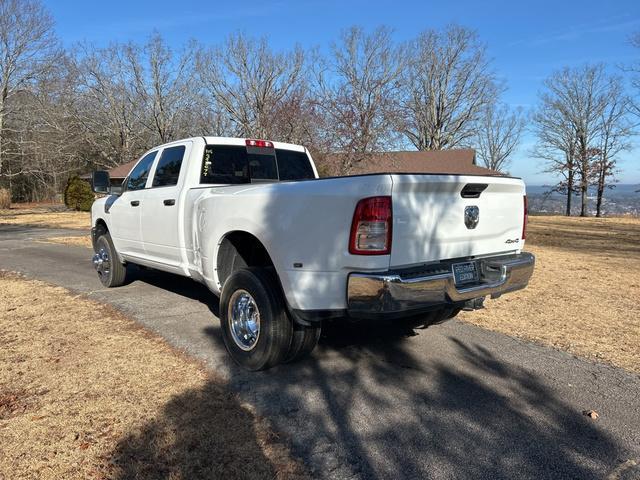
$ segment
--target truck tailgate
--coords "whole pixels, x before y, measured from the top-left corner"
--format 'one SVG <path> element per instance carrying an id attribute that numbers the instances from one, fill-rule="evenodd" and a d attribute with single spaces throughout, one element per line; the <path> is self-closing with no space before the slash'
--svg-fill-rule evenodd
<path id="1" fill-rule="evenodd" d="M 391 268 L 415 265 L 434 261 L 481 255 L 508 253 L 521 250 L 524 242 L 522 238 L 525 188 L 522 180 L 504 177 L 444 175 L 392 174 L 393 237 L 390 264 Z M 472 216 L 477 206 L 478 224 L 473 228 L 471 219 L 465 217 Z M 464 188 L 464 195 L 474 197 L 479 189 L 483 191 L 475 198 L 462 198 Z"/>

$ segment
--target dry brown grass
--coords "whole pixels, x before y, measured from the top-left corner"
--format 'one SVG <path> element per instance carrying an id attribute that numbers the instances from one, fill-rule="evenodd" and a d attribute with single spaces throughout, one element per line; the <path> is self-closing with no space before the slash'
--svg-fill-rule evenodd
<path id="1" fill-rule="evenodd" d="M 0 389 L 0 479 L 171 478 L 298 478 L 303 476 L 303 470 L 262 420 L 230 393 L 220 379 L 209 375 L 197 364 L 173 350 L 160 339 L 151 335 L 113 309 L 73 295 L 61 288 L 4 274 L 0 278 Z"/>
<path id="2" fill-rule="evenodd" d="M 56 243 L 65 245 L 80 246 L 90 248 L 92 248 L 91 235 L 84 235 L 82 236 L 76 236 L 54 237 L 50 237 L 43 240 L 46 242 Z"/>
<path id="3" fill-rule="evenodd" d="M 640 373 L 640 308 L 637 303 L 640 296 L 640 219 L 630 218 L 585 219 L 558 217 L 530 217 L 528 242 L 525 249 L 536 255 L 536 270 L 528 288 L 505 296 L 499 299 L 486 301 L 486 310 L 461 314 L 460 319 L 497 331 L 554 346 L 578 355 L 602 361 Z"/>
<path id="4" fill-rule="evenodd" d="M 15 206 L 10 209 L 0 210 L 0 224 L 23 225 L 33 225 L 42 227 L 80 229 L 87 230 L 91 227 L 90 212 L 67 211 L 62 209 L 65 207 L 55 206 L 40 206 L 29 208 L 23 208 L 19 206 Z"/>
<path id="5" fill-rule="evenodd" d="M 610 218 L 546 216 L 531 216 L 529 225 L 527 245 L 531 245 L 547 247 L 555 247 L 578 253 L 584 253 L 590 255 L 621 256 L 627 258 L 640 257 L 640 218 L 632 217 L 614 217 Z"/>

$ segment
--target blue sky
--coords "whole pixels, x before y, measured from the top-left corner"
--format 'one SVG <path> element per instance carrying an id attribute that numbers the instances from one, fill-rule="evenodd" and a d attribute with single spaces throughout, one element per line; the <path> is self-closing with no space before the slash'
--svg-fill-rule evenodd
<path id="1" fill-rule="evenodd" d="M 144 40 L 155 28 L 172 46 L 178 46 L 193 38 L 205 43 L 218 43 L 230 33 L 238 30 L 257 35 L 267 35 L 275 48 L 288 48 L 297 43 L 307 47 L 317 46 L 325 48 L 338 37 L 341 30 L 355 24 L 370 29 L 382 24 L 392 27 L 398 40 L 410 39 L 423 29 L 441 27 L 453 22 L 476 29 L 486 44 L 496 72 L 509 86 L 503 100 L 513 105 L 533 109 L 543 79 L 555 70 L 565 66 L 581 65 L 587 62 L 606 62 L 614 72 L 621 65 L 640 58 L 640 50 L 633 49 L 627 42 L 631 33 L 640 31 L 640 1 L 615 0 L 605 1 L 566 1 L 522 2 L 517 0 L 496 2 L 463 1 L 459 2 L 405 1 L 307 1 L 303 0 L 234 2 L 183 0 L 128 1 L 114 0 L 103 2 L 60 0 L 45 0 L 45 4 L 54 16 L 58 33 L 66 45 L 85 40 L 101 46 L 111 41 Z M 514 157 L 511 172 L 524 178 L 530 184 L 548 183 L 553 179 L 540 171 L 544 168 L 528 154 L 535 140 L 530 134 L 526 134 L 519 150 Z M 623 183 L 640 183 L 640 136 L 634 139 L 635 149 L 621 156 L 619 180 Z"/>

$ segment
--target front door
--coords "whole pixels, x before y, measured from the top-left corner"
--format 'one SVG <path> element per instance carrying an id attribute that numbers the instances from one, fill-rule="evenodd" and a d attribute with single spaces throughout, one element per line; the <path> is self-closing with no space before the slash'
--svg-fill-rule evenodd
<path id="1" fill-rule="evenodd" d="M 116 249 L 121 255 L 138 257 L 144 256 L 145 250 L 142 243 L 141 228 L 141 214 L 143 203 L 143 194 L 157 151 L 153 151 L 145 155 L 135 166 L 123 184 L 123 192 L 112 201 L 109 206 L 110 220 L 110 233 Z"/>

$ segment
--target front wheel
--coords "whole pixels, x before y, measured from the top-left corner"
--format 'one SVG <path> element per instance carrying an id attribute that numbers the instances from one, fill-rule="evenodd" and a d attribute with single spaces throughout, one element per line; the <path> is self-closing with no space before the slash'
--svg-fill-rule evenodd
<path id="1" fill-rule="evenodd" d="M 95 254 L 93 258 L 93 263 L 102 284 L 107 287 L 117 287 L 123 285 L 126 280 L 126 266 L 119 261 L 117 253 L 112 240 L 108 232 L 103 232 L 97 239 L 95 243 Z"/>
<path id="2" fill-rule="evenodd" d="M 249 370 L 263 370 L 281 363 L 285 358 L 292 340 L 292 324 L 287 315 L 283 300 L 277 284 L 277 280 L 265 270 L 260 268 L 243 268 L 233 273 L 224 283 L 220 298 L 220 318 L 225 346 L 235 362 Z"/>

